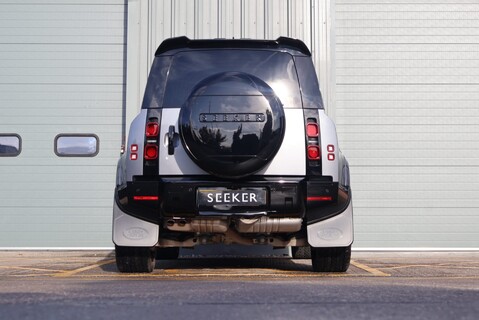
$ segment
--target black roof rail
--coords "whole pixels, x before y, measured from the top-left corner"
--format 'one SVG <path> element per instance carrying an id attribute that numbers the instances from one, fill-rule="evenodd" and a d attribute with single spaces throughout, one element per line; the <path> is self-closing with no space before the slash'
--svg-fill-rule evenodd
<path id="1" fill-rule="evenodd" d="M 283 48 L 298 51 L 310 57 L 311 53 L 306 45 L 301 40 L 284 37 L 280 37 L 275 40 L 264 40 L 242 39 L 210 39 L 192 40 L 185 36 L 180 37 L 170 38 L 163 41 L 158 48 L 155 53 L 156 56 L 171 50 L 186 48 L 197 49 L 206 48 L 265 48 L 278 49 Z"/>

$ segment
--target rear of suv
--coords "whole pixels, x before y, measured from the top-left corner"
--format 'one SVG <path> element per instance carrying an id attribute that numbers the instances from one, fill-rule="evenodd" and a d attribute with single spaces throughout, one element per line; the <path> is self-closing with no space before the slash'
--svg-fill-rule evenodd
<path id="1" fill-rule="evenodd" d="M 339 150 L 335 125 L 325 113 L 317 79 L 309 50 L 302 41 L 282 37 L 275 40 L 191 40 L 185 37 L 166 39 L 157 49 L 147 84 L 141 111 L 131 124 L 126 149 L 118 163 L 113 216 L 113 239 L 118 269 L 122 272 L 153 272 L 156 259 L 178 258 L 179 249 L 216 243 L 252 245 L 268 245 L 278 248 L 292 247 L 293 258 L 310 252 L 314 272 L 344 272 L 349 268 L 353 230 L 352 206 L 348 162 Z"/>

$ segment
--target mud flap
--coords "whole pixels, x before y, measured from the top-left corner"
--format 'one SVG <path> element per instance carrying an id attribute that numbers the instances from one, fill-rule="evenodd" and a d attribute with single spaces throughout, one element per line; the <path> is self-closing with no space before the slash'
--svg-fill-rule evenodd
<path id="1" fill-rule="evenodd" d="M 120 209 L 114 200 L 113 209 L 113 242 L 118 246 L 141 247 L 152 247 L 157 244 L 159 236 L 159 226 L 155 224 L 136 218 L 126 214 Z"/>
<path id="2" fill-rule="evenodd" d="M 340 214 L 333 217 L 307 226 L 308 242 L 312 247 L 346 247 L 352 244 L 354 238 L 353 231 L 353 206 L 351 200 L 348 207 Z"/>

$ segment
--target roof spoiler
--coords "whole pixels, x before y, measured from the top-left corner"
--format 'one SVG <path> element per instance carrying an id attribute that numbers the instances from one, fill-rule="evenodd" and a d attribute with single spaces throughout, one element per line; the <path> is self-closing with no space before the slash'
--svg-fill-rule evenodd
<path id="1" fill-rule="evenodd" d="M 310 57 L 311 53 L 306 45 L 301 40 L 284 37 L 280 37 L 275 40 L 263 40 L 241 39 L 212 39 L 192 40 L 185 36 L 170 38 L 163 41 L 155 52 L 155 57 L 170 50 L 185 48 L 196 49 L 206 48 L 204 49 L 213 48 L 263 48 L 278 49 L 283 48 L 298 51 Z"/>

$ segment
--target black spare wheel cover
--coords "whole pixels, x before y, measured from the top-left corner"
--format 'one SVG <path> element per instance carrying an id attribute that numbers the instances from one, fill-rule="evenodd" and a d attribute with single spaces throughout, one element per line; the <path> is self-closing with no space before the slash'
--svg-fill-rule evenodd
<path id="1" fill-rule="evenodd" d="M 281 145 L 285 130 L 285 119 L 282 104 L 272 89 L 264 81 L 250 74 L 235 72 L 225 72 L 208 77 L 197 84 L 180 111 L 180 130 L 181 140 L 187 152 L 196 164 L 204 170 L 219 177 L 230 178 L 240 178 L 253 174 L 262 168 L 275 156 Z"/>

